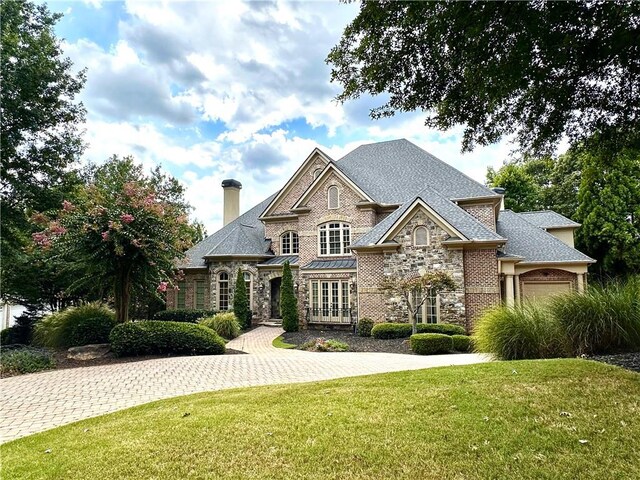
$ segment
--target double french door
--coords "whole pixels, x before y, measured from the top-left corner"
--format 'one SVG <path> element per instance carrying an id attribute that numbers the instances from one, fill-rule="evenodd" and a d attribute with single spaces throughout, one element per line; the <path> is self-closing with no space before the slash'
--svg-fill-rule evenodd
<path id="1" fill-rule="evenodd" d="M 350 306 L 350 294 L 348 281 L 344 280 L 314 280 L 310 282 L 310 317 L 309 321 L 312 323 L 351 323 Z"/>

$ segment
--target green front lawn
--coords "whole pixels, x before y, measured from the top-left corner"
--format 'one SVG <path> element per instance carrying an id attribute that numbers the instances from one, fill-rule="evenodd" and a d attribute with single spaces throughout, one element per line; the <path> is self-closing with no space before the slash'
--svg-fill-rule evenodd
<path id="1" fill-rule="evenodd" d="M 2 446 L 2 478 L 100 479 L 311 478 L 359 479 L 566 478 L 640 478 L 640 375 L 593 361 L 563 360 L 505 362 L 404 372 L 298 385 L 250 388 L 195 395 L 152 403 L 24 438 Z"/>

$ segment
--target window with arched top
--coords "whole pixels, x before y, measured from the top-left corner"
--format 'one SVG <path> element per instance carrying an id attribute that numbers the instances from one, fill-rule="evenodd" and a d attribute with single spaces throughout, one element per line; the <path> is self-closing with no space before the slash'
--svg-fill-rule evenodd
<path id="1" fill-rule="evenodd" d="M 328 190 L 328 208 L 331 209 L 338 209 L 340 205 L 339 196 L 339 190 L 337 186 L 331 186 Z"/>
<path id="2" fill-rule="evenodd" d="M 427 228 L 423 226 L 418 226 L 414 231 L 414 246 L 429 246 L 429 233 Z"/>
<path id="3" fill-rule="evenodd" d="M 226 272 L 220 272 L 218 275 L 218 290 L 217 288 L 218 303 L 217 301 L 218 310 L 225 311 L 229 309 L 229 274 Z"/>
<path id="4" fill-rule="evenodd" d="M 316 168 L 313 172 L 313 176 L 314 180 L 318 178 L 318 177 L 321 173 L 323 169 L 321 168 Z"/>
<path id="5" fill-rule="evenodd" d="M 252 278 L 253 278 L 250 272 L 246 271 L 243 272 L 243 277 L 245 284 L 247 296 L 247 298 L 249 302 L 249 310 L 253 310 L 253 289 Z"/>
<path id="6" fill-rule="evenodd" d="M 331 222 L 319 226 L 319 255 L 323 256 L 328 255 L 349 255 L 350 237 L 350 225 L 346 223 L 336 222 Z"/>
<path id="7" fill-rule="evenodd" d="M 293 231 L 289 231 L 281 234 L 281 245 L 280 254 L 282 255 L 299 254 L 299 238 L 297 233 Z"/>

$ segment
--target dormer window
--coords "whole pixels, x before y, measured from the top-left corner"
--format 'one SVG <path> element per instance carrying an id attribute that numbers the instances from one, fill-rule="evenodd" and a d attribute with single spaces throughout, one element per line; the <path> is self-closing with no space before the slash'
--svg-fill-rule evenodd
<path id="1" fill-rule="evenodd" d="M 423 226 L 418 226 L 414 231 L 414 237 L 413 242 L 414 246 L 427 246 L 430 244 L 429 233 L 427 228 Z"/>
<path id="2" fill-rule="evenodd" d="M 299 238 L 297 233 L 293 231 L 289 231 L 281 234 L 281 254 L 284 255 L 299 254 Z"/>
<path id="3" fill-rule="evenodd" d="M 350 246 L 350 225 L 346 223 L 333 222 L 324 224 L 319 227 L 319 255 L 349 255 L 348 247 Z"/>
<path id="4" fill-rule="evenodd" d="M 328 209 L 338 209 L 340 206 L 339 194 L 339 190 L 337 186 L 331 186 L 328 190 Z"/>

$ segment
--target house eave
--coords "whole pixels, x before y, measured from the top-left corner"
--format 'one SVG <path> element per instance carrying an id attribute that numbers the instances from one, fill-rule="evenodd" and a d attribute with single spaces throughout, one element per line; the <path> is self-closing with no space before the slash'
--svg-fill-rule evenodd
<path id="1" fill-rule="evenodd" d="M 400 247 L 400 244 L 393 242 L 388 242 L 386 243 L 378 244 L 374 244 L 359 246 L 351 246 L 349 250 L 357 252 L 362 250 L 365 251 L 378 251 L 391 250 L 395 250 Z"/>

